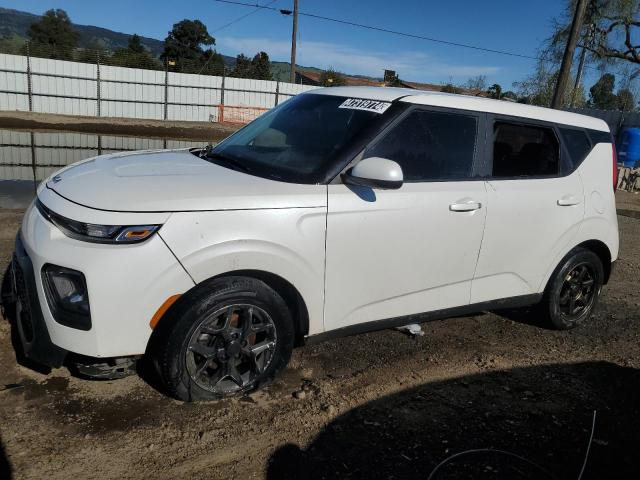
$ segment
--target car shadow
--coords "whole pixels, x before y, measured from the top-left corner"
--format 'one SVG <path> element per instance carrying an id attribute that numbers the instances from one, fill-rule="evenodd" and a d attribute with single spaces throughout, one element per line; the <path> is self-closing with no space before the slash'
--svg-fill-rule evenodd
<path id="1" fill-rule="evenodd" d="M 490 311 L 491 313 L 514 322 L 536 327 L 546 330 L 555 330 L 552 326 L 547 324 L 540 314 L 537 304 L 532 306 L 508 309 L 495 309 Z"/>
<path id="2" fill-rule="evenodd" d="M 5 451 L 3 443 L 0 438 L 0 479 L 7 480 L 11 480 L 13 477 L 13 470 Z"/>
<path id="3" fill-rule="evenodd" d="M 617 209 L 617 214 L 619 215 L 628 217 L 636 219 L 640 219 L 640 211 L 636 210 L 622 209 Z"/>
<path id="4" fill-rule="evenodd" d="M 374 189 L 368 187 L 348 184 L 347 187 L 350 190 L 355 194 L 362 200 L 369 202 L 375 202 L 377 199 Z"/>
<path id="5" fill-rule="evenodd" d="M 334 419 L 304 448 L 291 444 L 283 444 L 272 454 L 267 467 L 267 479 L 434 479 L 513 479 L 578 478 L 588 449 L 589 453 L 582 479 L 640 478 L 637 449 L 640 438 L 640 370 L 603 362 L 591 362 L 568 365 L 549 365 L 490 372 L 425 384 L 358 406 Z M 434 472 L 437 465 L 449 457 L 462 452 L 467 452 L 447 462 Z"/>

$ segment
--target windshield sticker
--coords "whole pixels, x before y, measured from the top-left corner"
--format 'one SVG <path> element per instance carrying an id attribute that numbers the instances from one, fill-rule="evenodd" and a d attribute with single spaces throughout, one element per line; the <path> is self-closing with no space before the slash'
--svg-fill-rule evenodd
<path id="1" fill-rule="evenodd" d="M 338 108 L 343 108 L 361 110 L 382 114 L 391 106 L 391 102 L 385 102 L 373 100 L 357 99 L 353 98 L 349 98 L 344 101 Z"/>

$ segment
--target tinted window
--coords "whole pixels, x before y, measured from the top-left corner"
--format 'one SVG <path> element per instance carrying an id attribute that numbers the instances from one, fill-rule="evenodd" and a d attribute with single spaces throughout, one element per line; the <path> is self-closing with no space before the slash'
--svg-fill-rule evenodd
<path id="1" fill-rule="evenodd" d="M 395 125 L 388 132 L 365 151 L 364 158 L 373 157 L 381 157 L 396 161 L 402 168 L 405 181 L 448 180 L 466 178 L 471 175 L 476 142 L 477 121 L 475 117 L 465 115 L 415 110 Z"/>
<path id="2" fill-rule="evenodd" d="M 260 116 L 254 121 L 222 142 L 213 149 L 209 157 L 213 162 L 218 162 L 222 165 L 234 165 L 248 173 L 279 180 L 300 183 L 318 183 L 323 179 L 329 163 L 347 147 L 353 138 L 374 120 L 381 117 L 385 110 L 375 111 L 371 108 L 366 110 L 350 104 L 346 106 L 347 98 L 331 95 L 303 94 L 292 98 Z M 368 103 L 389 107 L 389 103 L 369 101 Z"/>
<path id="3" fill-rule="evenodd" d="M 591 150 L 591 143 L 585 132 L 582 130 L 578 130 L 562 128 L 560 130 L 566 147 L 569 153 L 572 165 L 574 169 L 580 164 Z"/>
<path id="4" fill-rule="evenodd" d="M 522 125 L 503 122 L 496 122 L 494 126 L 493 169 L 492 176 L 497 177 L 512 177 L 558 175 L 559 171 L 559 145 L 554 133 L 550 128 L 527 125 Z"/>

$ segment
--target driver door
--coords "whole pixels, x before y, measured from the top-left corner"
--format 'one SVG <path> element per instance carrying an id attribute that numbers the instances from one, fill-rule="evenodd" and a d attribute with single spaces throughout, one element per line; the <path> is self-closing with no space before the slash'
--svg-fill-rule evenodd
<path id="1" fill-rule="evenodd" d="M 469 304 L 471 287 L 482 238 L 486 212 L 486 193 L 484 180 L 474 178 L 476 159 L 485 146 L 481 143 L 484 116 L 468 112 L 412 107 L 380 134 L 364 151 L 362 157 L 381 157 L 396 161 L 403 169 L 404 183 L 398 190 L 382 190 L 336 183 L 328 186 L 328 208 L 326 250 L 325 329 L 329 330 L 365 323 Z"/>

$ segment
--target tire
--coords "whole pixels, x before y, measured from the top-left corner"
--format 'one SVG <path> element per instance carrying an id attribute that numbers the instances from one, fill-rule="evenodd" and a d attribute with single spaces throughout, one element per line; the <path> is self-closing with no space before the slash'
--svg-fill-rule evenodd
<path id="1" fill-rule="evenodd" d="M 7 320 L 11 320 L 15 315 L 15 307 L 16 303 L 14 295 L 12 265 L 10 262 L 3 275 L 0 285 L 0 303 L 3 315 Z"/>
<path id="2" fill-rule="evenodd" d="M 596 307 L 603 283 L 604 275 L 603 265 L 599 257 L 592 251 L 578 247 L 569 252 L 560 263 L 552 275 L 540 305 L 543 315 L 551 327 L 560 330 L 566 330 L 574 328 L 586 322 Z"/>
<path id="3" fill-rule="evenodd" d="M 167 314 L 154 333 L 149 352 L 158 371 L 161 383 L 168 394 L 182 401 L 214 400 L 235 394 L 247 393 L 270 383 L 287 364 L 292 352 L 294 340 L 294 328 L 290 311 L 281 296 L 262 281 L 250 277 L 231 276 L 206 281 L 181 298 Z"/>

